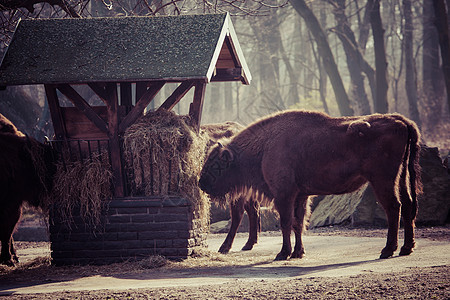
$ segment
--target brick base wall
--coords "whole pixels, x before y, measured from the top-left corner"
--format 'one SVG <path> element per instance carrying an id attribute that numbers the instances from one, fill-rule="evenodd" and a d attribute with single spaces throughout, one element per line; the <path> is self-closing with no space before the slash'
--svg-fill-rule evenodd
<path id="1" fill-rule="evenodd" d="M 50 234 L 52 263 L 56 265 L 81 264 L 106 264 L 121 261 L 132 258 L 143 258 L 153 255 L 161 255 L 171 259 L 183 259 L 191 255 L 194 248 L 205 245 L 207 228 L 202 227 L 202 221 L 193 217 L 192 207 L 188 201 L 182 198 L 168 197 L 146 197 L 144 198 L 122 198 L 109 201 L 107 207 L 103 212 L 101 224 L 94 228 L 85 224 L 80 216 L 73 212 L 73 221 L 70 226 L 61 222 L 61 218 L 53 211 L 50 215 Z"/>

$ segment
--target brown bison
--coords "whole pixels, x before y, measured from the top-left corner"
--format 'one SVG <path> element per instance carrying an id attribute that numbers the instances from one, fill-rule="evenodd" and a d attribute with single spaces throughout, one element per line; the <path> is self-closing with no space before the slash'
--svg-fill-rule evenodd
<path id="1" fill-rule="evenodd" d="M 220 197 L 227 193 L 241 193 L 246 191 L 254 197 L 264 199 L 272 199 L 279 214 L 283 238 L 283 246 L 275 259 L 300 258 L 305 254 L 301 236 L 307 217 L 309 195 L 343 194 L 355 191 L 365 183 L 370 182 L 374 189 L 377 198 L 385 210 L 388 221 L 387 243 L 381 254 L 380 259 L 392 256 L 398 245 L 398 236 L 400 213 L 403 219 L 405 236 L 400 255 L 407 255 L 411 253 L 415 244 L 414 237 L 414 224 L 417 211 L 417 195 L 420 190 L 419 170 L 418 161 L 420 135 L 415 123 L 398 114 L 377 114 L 359 117 L 332 118 L 324 113 L 293 110 L 278 113 L 255 122 L 237 135 L 226 145 L 217 145 L 212 149 L 202 170 L 199 185 L 204 191 L 213 196 Z M 293 252 L 290 240 L 291 228 L 295 233 L 296 242 Z"/>
<path id="2" fill-rule="evenodd" d="M 19 260 L 15 251 L 12 235 L 15 229 L 17 223 L 20 218 L 23 203 L 27 202 L 34 207 L 38 207 L 42 205 L 42 196 L 51 189 L 52 179 L 52 175 L 55 171 L 55 167 L 53 163 L 54 155 L 51 147 L 40 143 L 36 140 L 21 133 L 10 121 L 0 114 L 0 215 L 0 234 L 1 246 L 0 263 L 12 266 Z"/>
<path id="3" fill-rule="evenodd" d="M 246 243 L 241 250 L 251 250 L 257 242 L 260 226 L 259 202 L 255 201 L 251 198 L 247 201 L 244 195 L 233 195 L 237 199 L 230 202 L 231 224 L 229 231 L 225 240 L 219 249 L 219 253 L 228 253 L 232 246 L 234 239 L 243 216 L 244 210 L 246 211 L 249 219 L 249 237 Z M 204 133 L 208 136 L 209 140 L 206 148 L 210 148 L 221 140 L 228 139 L 239 133 L 245 126 L 235 122 L 228 121 L 224 123 L 210 124 L 202 125 L 201 128 Z"/>

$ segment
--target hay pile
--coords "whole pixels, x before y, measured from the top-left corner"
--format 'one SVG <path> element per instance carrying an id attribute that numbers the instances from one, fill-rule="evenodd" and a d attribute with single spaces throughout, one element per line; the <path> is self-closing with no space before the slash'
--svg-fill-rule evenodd
<path id="1" fill-rule="evenodd" d="M 90 158 L 79 161 L 70 162 L 70 164 L 65 165 L 60 161 L 57 165 L 57 171 L 54 178 L 54 186 L 50 195 L 51 201 L 61 221 L 70 226 L 73 220 L 73 213 L 78 211 L 85 224 L 91 225 L 94 230 L 101 220 L 101 214 L 108 200 L 112 198 L 111 183 L 112 177 L 111 166 L 108 159 L 108 153 L 104 152 L 101 154 L 94 155 Z"/>
<path id="2" fill-rule="evenodd" d="M 209 215 L 210 203 L 208 197 L 199 188 L 197 184 L 206 154 L 206 146 L 208 139 L 198 134 L 191 124 L 190 118 L 186 116 L 178 116 L 172 112 L 163 110 L 148 113 L 127 129 L 123 137 L 123 150 L 128 180 L 131 184 L 131 195 L 140 195 L 150 196 L 154 195 L 165 196 L 172 195 L 184 197 L 193 204 L 194 218 L 200 218 L 203 227 L 209 224 Z"/>
<path id="3" fill-rule="evenodd" d="M 52 205 L 52 199 L 49 195 L 50 193 L 47 182 L 51 182 L 52 179 L 49 176 L 49 169 L 44 159 L 45 155 L 45 150 L 41 143 L 36 140 L 32 139 L 27 140 L 28 147 L 25 149 L 27 150 L 33 165 L 40 184 L 41 189 L 38 196 L 38 203 L 29 203 L 34 207 L 43 211 L 44 212 L 48 212 L 49 207 Z"/>

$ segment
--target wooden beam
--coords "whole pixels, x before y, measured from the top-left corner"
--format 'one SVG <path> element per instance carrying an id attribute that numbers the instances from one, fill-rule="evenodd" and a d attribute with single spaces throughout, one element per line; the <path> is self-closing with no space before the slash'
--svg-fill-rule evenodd
<path id="1" fill-rule="evenodd" d="M 197 130 L 198 131 L 200 127 L 202 111 L 205 93 L 206 86 L 206 82 L 198 81 L 196 82 L 195 83 L 195 88 L 194 97 L 193 101 L 190 106 L 189 114 L 193 123 Z"/>
<path id="2" fill-rule="evenodd" d="M 237 68 L 219 69 L 219 68 L 215 70 L 215 73 L 211 79 L 211 81 L 218 81 L 222 82 L 227 81 L 238 81 L 242 80 L 242 68 Z"/>
<path id="3" fill-rule="evenodd" d="M 121 122 L 119 128 L 119 132 L 122 133 L 140 117 L 147 106 L 151 102 L 155 96 L 161 89 L 164 85 L 166 81 L 158 81 L 153 83 L 143 95 L 139 99 L 134 107 Z"/>
<path id="4" fill-rule="evenodd" d="M 106 89 L 105 91 L 105 87 L 98 83 L 88 83 L 88 85 L 99 97 L 106 105 L 108 95 Z"/>
<path id="5" fill-rule="evenodd" d="M 147 90 L 147 88 L 150 84 L 150 82 L 137 82 L 136 85 L 136 102 L 138 101 Z"/>
<path id="6" fill-rule="evenodd" d="M 59 86 L 58 84 L 57 89 L 67 97 L 74 105 L 76 107 L 91 121 L 102 131 L 106 133 L 108 132 L 108 126 L 104 120 L 97 114 L 83 98 L 83 97 L 76 92 L 69 84 L 64 84 Z"/>
<path id="7" fill-rule="evenodd" d="M 181 99 L 192 87 L 195 83 L 195 81 L 189 80 L 181 83 L 174 91 L 158 109 L 159 112 L 162 108 L 163 109 L 170 111 Z"/>
<path id="8" fill-rule="evenodd" d="M 108 133 L 110 149 L 111 164 L 113 176 L 113 180 L 114 197 L 124 197 L 124 185 L 125 185 L 122 167 L 122 163 L 120 143 L 119 136 L 119 117 L 117 88 L 116 84 L 112 84 L 107 86 L 108 96 L 106 100 L 108 100 L 107 108 L 108 124 Z"/>
<path id="9" fill-rule="evenodd" d="M 48 103 L 51 116 L 55 135 L 56 139 L 59 140 L 65 139 L 66 135 L 65 123 L 62 114 L 56 90 L 56 86 L 54 85 L 45 84 L 44 85 Z"/>
<path id="10" fill-rule="evenodd" d="M 230 39 L 231 38 L 227 36 L 225 39 L 225 43 L 223 43 L 227 46 L 227 50 L 229 51 L 231 58 L 233 61 L 235 67 L 242 67 L 234 54 L 236 52 L 233 51 L 234 47 Z M 233 54 L 231 54 L 232 52 Z"/>
<path id="11" fill-rule="evenodd" d="M 131 83 L 129 82 L 121 82 L 120 85 L 120 95 L 121 101 L 120 105 L 126 106 L 126 107 L 131 109 L 132 105 L 132 94 Z"/>

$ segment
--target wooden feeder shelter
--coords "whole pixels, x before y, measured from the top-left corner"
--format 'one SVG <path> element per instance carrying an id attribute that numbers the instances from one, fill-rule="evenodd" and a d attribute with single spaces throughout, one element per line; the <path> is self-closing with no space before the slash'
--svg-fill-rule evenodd
<path id="1" fill-rule="evenodd" d="M 113 189 L 114 199 L 127 198 L 127 194 L 121 150 L 121 136 L 129 126 L 135 123 L 166 83 L 178 83 L 177 87 L 158 109 L 170 110 L 194 87 L 194 95 L 188 112 L 198 130 L 200 124 L 206 84 L 215 81 L 240 81 L 244 84 L 250 84 L 251 77 L 230 18 L 229 14 L 208 14 L 155 17 L 89 18 L 71 19 L 32 19 L 20 21 L 0 66 L 0 86 L 44 84 L 55 135 L 54 139 L 61 142 L 65 151 L 94 151 L 107 144 L 113 175 Z M 88 86 L 101 100 L 105 105 L 93 106 L 77 90 L 78 85 Z M 62 106 L 62 95 L 66 96 L 73 106 Z"/>

